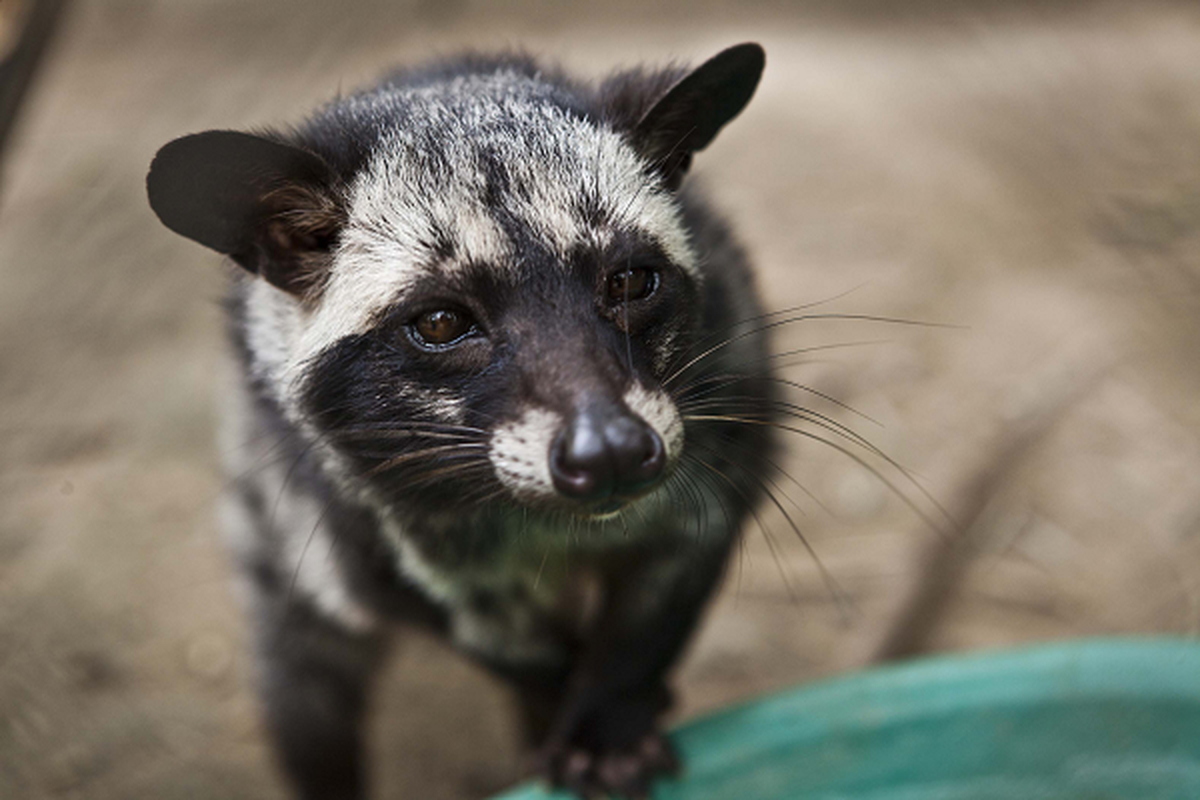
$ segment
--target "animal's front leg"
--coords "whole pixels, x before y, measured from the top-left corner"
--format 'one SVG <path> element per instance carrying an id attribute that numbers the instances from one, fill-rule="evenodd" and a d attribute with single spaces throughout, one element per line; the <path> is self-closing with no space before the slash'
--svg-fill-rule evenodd
<path id="1" fill-rule="evenodd" d="M 679 655 L 721 573 L 726 547 L 682 563 L 681 557 L 625 573 L 611 597 L 582 656 L 563 689 L 562 700 L 542 752 L 542 769 L 551 782 L 587 797 L 614 795 L 630 798 L 645 798 L 655 777 L 676 772 L 680 767 L 670 743 L 659 730 L 660 718 L 672 703 L 665 676 Z"/>
<path id="2" fill-rule="evenodd" d="M 289 612 L 273 607 L 259 622 L 260 685 L 269 731 L 279 757 L 298 798 L 305 800 L 360 800 L 366 796 L 365 766 L 362 727 L 369 683 L 382 654 L 383 646 L 377 636 L 354 634 L 298 605 Z"/>
<path id="3" fill-rule="evenodd" d="M 362 725 L 367 686 L 379 648 L 378 643 L 346 634 L 318 620 L 307 620 L 302 625 L 290 626 L 275 635 L 268 633 L 263 655 L 262 695 L 266 706 L 268 724 L 281 761 L 299 797 L 308 800 L 358 800 L 365 796 Z"/>
<path id="4" fill-rule="evenodd" d="M 641 690 L 611 697 L 604 707 L 582 715 L 572 724 L 556 732 L 541 751 L 541 770 L 554 785 L 571 790 L 586 798 L 617 796 L 631 798 L 645 798 L 654 780 L 662 775 L 676 774 L 680 765 L 672 745 L 659 728 L 659 718 L 671 704 L 670 694 L 660 678 Z"/>

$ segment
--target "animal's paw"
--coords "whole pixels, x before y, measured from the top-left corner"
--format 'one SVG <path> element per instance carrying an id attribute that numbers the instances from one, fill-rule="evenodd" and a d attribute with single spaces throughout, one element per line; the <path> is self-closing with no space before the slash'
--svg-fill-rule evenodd
<path id="1" fill-rule="evenodd" d="M 556 787 L 568 790 L 588 800 L 607 797 L 640 800 L 648 797 L 651 784 L 660 776 L 678 774 L 680 762 L 670 741 L 660 733 L 655 732 L 645 736 L 632 746 L 623 748 L 609 748 L 597 752 L 580 746 L 552 746 L 543 751 L 540 760 L 541 773 Z"/>

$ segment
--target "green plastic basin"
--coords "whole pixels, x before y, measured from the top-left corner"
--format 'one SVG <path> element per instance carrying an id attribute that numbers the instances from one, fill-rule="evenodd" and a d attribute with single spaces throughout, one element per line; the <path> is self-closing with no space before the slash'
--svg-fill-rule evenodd
<path id="1" fill-rule="evenodd" d="M 849 675 L 771 696 L 685 724 L 672 735 L 687 766 L 680 779 L 659 781 L 654 800 L 1200 800 L 1200 644 L 1182 639 L 1084 640 L 1015 651 L 935 658 Z M 566 800 L 571 797 L 528 784 L 495 800 Z"/>

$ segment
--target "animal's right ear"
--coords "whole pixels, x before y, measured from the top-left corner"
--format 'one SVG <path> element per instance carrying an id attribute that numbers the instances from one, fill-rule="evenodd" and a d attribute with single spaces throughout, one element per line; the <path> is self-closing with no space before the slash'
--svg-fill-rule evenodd
<path id="1" fill-rule="evenodd" d="M 168 228 L 228 256 L 243 267 L 297 297 L 309 296 L 323 284 L 333 244 L 345 223 L 345 211 L 334 173 L 321 158 L 300 148 L 260 136 L 234 131 L 210 131 L 178 138 L 159 149 L 146 178 L 150 206 Z"/>

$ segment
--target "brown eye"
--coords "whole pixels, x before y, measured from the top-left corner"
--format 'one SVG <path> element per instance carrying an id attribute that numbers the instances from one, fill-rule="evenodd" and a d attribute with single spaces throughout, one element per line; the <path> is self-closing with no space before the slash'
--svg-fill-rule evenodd
<path id="1" fill-rule="evenodd" d="M 461 338 L 472 330 L 474 326 L 470 317 L 462 312 L 446 309 L 440 309 L 420 315 L 411 326 L 421 343 L 432 345 L 443 345 L 451 343 Z"/>
<path id="2" fill-rule="evenodd" d="M 657 274 L 652 268 L 638 267 L 620 271 L 612 274 L 609 278 L 607 284 L 607 294 L 610 301 L 615 302 L 625 302 L 644 298 L 650 295 L 656 287 L 657 281 Z"/>

